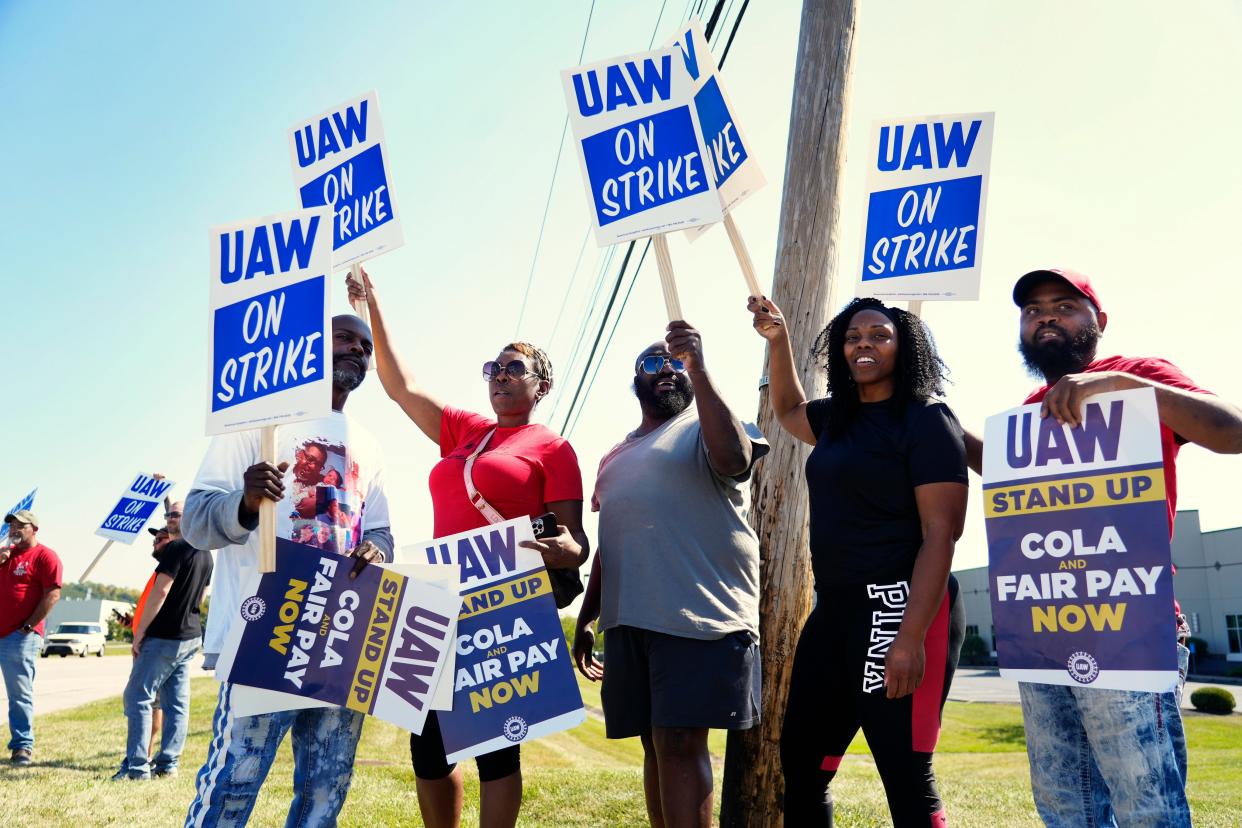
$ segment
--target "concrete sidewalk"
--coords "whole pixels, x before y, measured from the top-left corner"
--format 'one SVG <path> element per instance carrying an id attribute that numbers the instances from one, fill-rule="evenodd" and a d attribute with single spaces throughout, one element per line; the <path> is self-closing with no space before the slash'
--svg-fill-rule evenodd
<path id="1" fill-rule="evenodd" d="M 39 715 L 78 706 L 95 700 L 121 695 L 128 681 L 133 659 L 128 655 L 100 657 L 91 656 L 86 658 L 53 656 L 37 659 L 35 685 L 35 714 Z M 194 658 L 191 677 L 208 676 L 212 674 L 200 669 L 202 658 L 201 653 Z M 0 682 L 0 700 L 7 709 L 7 697 L 4 687 Z M 118 700 L 118 715 L 122 712 Z"/>

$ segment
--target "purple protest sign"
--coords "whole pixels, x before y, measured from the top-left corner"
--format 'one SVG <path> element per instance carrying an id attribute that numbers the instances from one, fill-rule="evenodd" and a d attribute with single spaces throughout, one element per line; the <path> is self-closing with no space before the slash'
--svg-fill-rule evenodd
<path id="1" fill-rule="evenodd" d="M 1158 416 L 1154 391 L 1147 389 L 1092 396 L 1085 404 L 1083 422 L 1075 429 L 1040 416 L 1037 403 L 989 417 L 985 429 L 983 489 L 989 551 L 989 578 L 997 654 L 1002 677 L 1030 682 L 1160 692 L 1173 688 L 1178 676 L 1168 522 Z"/>
<path id="2" fill-rule="evenodd" d="M 348 576 L 353 562 L 349 558 L 277 538 L 276 571 L 252 578 L 239 607 L 220 610 L 238 612 L 244 623 L 233 625 L 216 669 L 217 678 L 241 685 L 299 696 L 373 715 L 419 734 L 454 638 L 461 597 L 453 591 L 409 578 L 378 565 L 366 566 L 354 580 Z"/>

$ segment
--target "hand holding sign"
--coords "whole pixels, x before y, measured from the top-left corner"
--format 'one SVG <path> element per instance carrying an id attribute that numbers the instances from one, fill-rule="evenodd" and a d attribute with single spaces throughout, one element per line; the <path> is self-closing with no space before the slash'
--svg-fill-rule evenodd
<path id="1" fill-rule="evenodd" d="M 788 330 L 783 313 L 775 302 L 766 297 L 753 295 L 748 298 L 747 310 L 753 314 L 753 326 L 758 334 L 769 342 L 774 343 L 788 338 Z"/>
<path id="2" fill-rule="evenodd" d="M 243 476 L 243 507 L 254 516 L 258 514 L 265 500 L 278 502 L 284 497 L 284 488 L 283 477 L 289 465 L 286 461 L 276 465 L 266 462 L 261 462 L 248 467 Z"/>
<path id="3" fill-rule="evenodd" d="M 1042 402 L 1040 412 L 1041 417 L 1052 417 L 1059 423 L 1075 428 L 1082 425 L 1081 417 L 1085 401 L 1094 395 L 1143 387 L 1141 383 L 1136 382 L 1122 372 L 1098 372 L 1092 373 L 1073 374 L 1062 377 L 1048 392 Z"/>

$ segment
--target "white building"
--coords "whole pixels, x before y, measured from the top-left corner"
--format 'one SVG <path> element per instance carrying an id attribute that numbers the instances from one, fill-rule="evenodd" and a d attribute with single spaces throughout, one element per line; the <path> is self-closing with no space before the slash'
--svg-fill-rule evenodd
<path id="1" fill-rule="evenodd" d="M 1242 662 L 1242 527 L 1206 532 L 1201 532 L 1198 511 L 1191 510 L 1177 512 L 1171 556 L 1177 570 L 1174 580 L 1175 594 L 1191 625 L 1192 635 L 1206 641 L 1211 656 L 1225 655 L 1228 660 Z M 990 651 L 995 651 L 988 578 L 986 567 L 955 571 L 966 616 L 967 633 L 982 636 Z"/>

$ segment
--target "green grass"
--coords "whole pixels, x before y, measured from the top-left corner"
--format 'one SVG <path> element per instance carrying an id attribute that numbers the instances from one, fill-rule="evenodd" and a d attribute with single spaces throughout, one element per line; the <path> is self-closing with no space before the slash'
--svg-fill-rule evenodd
<path id="1" fill-rule="evenodd" d="M 125 727 L 118 697 L 38 718 L 35 765 L 22 769 L 0 766 L 0 796 L 7 825 L 178 825 L 193 794 L 193 775 L 206 753 L 216 685 L 208 678 L 193 681 L 191 725 L 182 774 L 177 779 L 125 784 L 107 782 L 120 760 Z M 645 824 L 640 772 L 641 748 L 637 740 L 607 741 L 600 720 L 592 717 L 580 728 L 523 746 L 526 789 L 521 825 L 547 826 L 616 826 Z M 1012 705 L 949 703 L 936 765 L 953 826 L 1039 826 L 1031 801 L 1020 711 Z M 359 749 L 354 784 L 341 819 L 342 826 L 420 825 L 408 758 L 408 735 L 395 727 L 373 720 L 367 722 Z M 1238 826 L 1242 821 L 1238 791 L 1242 786 L 1242 716 L 1219 717 L 1187 715 L 1192 777 L 1190 791 L 1197 826 Z M 888 825 L 887 810 L 874 766 L 861 739 L 852 746 L 834 786 L 839 826 Z M 287 744 L 281 749 L 250 823 L 259 826 L 282 824 L 291 795 L 292 762 Z M 710 741 L 718 788 L 724 748 L 723 733 L 713 733 Z M 467 763 L 467 803 L 477 802 L 478 788 L 472 762 Z M 582 688 L 587 706 L 599 708 L 598 684 Z M 477 808 L 467 806 L 464 823 L 477 825 Z"/>

